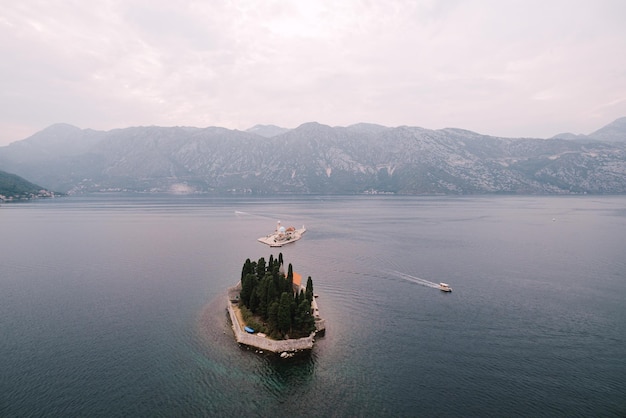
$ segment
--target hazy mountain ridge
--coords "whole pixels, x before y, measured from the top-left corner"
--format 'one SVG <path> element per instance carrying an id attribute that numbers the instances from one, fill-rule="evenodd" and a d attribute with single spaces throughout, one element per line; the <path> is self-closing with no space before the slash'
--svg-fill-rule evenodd
<path id="1" fill-rule="evenodd" d="M 280 127 L 275 125 L 260 125 L 260 124 L 246 130 L 246 132 L 252 133 L 258 135 L 269 138 L 269 137 L 273 137 L 284 133 L 290 130 L 289 129 Z"/>
<path id="2" fill-rule="evenodd" d="M 228 192 L 268 194 L 277 193 L 315 193 L 342 194 L 365 193 L 432 194 L 511 193 L 626 193 L 626 142 L 605 142 L 589 139 L 558 139 L 498 138 L 454 128 L 435 130 L 405 126 L 392 128 L 371 124 L 359 124 L 346 127 L 332 127 L 312 122 L 290 130 L 270 126 L 270 131 L 285 130 L 275 135 L 253 133 L 255 129 L 240 131 L 216 127 L 202 128 L 180 127 L 133 127 L 105 132 L 81 129 L 61 124 L 52 126 L 24 140 L 0 148 L 0 167 L 54 190 L 73 192 L 105 190 Z M 610 129 L 614 138 L 621 127 L 617 124 Z"/>
<path id="3" fill-rule="evenodd" d="M 626 117 L 622 117 L 603 127 L 587 135 L 581 134 L 565 133 L 561 133 L 552 137 L 558 139 L 581 140 L 596 140 L 608 142 L 626 142 Z"/>
<path id="4" fill-rule="evenodd" d="M 589 137 L 599 140 L 606 141 L 615 141 L 626 142 L 626 117 L 622 117 L 590 134 Z"/>

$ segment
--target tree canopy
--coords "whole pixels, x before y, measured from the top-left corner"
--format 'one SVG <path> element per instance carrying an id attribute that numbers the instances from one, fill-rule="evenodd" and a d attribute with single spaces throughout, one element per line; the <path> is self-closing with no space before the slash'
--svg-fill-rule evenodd
<path id="1" fill-rule="evenodd" d="M 268 263 L 262 256 L 256 263 L 247 258 L 242 268 L 241 279 L 240 307 L 250 312 L 254 317 L 257 328 L 275 338 L 297 338 L 308 335 L 315 330 L 315 324 L 311 304 L 313 296 L 313 283 L 309 275 L 306 286 L 306 291 L 299 286 L 293 284 L 293 267 L 289 263 L 287 277 L 284 273 L 282 252 L 277 259 L 270 256 Z"/>

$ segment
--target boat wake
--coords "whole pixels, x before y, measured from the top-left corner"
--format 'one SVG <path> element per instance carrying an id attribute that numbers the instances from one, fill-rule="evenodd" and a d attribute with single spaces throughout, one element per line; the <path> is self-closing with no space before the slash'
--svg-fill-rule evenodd
<path id="1" fill-rule="evenodd" d="M 274 214 L 264 214 L 254 213 L 237 210 L 234 211 L 235 216 L 240 217 L 244 217 L 242 216 L 254 218 L 269 219 L 281 219 L 280 215 Z M 283 218 L 285 217 L 284 215 Z"/>
<path id="2" fill-rule="evenodd" d="M 424 286 L 439 289 L 439 284 L 423 279 L 404 273 L 394 270 L 387 270 L 386 273 L 394 276 L 406 281 L 418 284 Z"/>

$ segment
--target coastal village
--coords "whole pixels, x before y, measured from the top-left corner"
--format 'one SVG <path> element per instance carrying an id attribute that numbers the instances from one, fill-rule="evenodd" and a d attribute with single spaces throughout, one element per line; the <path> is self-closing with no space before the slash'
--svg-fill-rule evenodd
<path id="1" fill-rule="evenodd" d="M 18 193 L 4 194 L 0 193 L 0 202 L 26 201 L 31 200 L 43 198 L 53 198 L 59 195 L 47 190 L 42 189 L 37 192 L 24 192 Z"/>

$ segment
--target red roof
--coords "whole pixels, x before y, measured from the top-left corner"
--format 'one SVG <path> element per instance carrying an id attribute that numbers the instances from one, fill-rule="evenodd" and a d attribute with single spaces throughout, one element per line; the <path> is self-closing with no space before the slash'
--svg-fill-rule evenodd
<path id="1" fill-rule="evenodd" d="M 293 284 L 299 286 L 301 285 L 302 277 L 301 275 L 295 272 L 293 272 Z"/>

